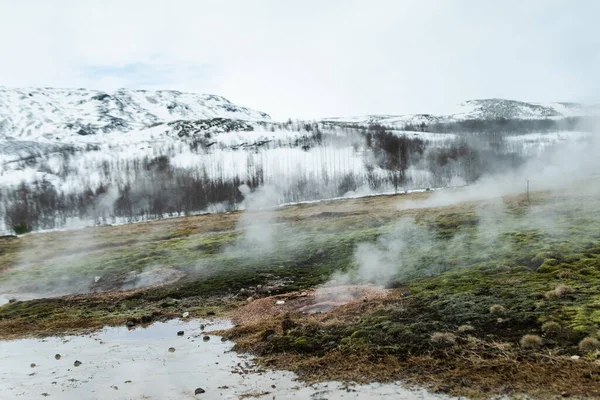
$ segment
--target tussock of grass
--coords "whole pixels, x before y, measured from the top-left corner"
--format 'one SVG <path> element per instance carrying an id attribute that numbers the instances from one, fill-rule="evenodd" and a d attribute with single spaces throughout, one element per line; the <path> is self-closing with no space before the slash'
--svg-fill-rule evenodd
<path id="1" fill-rule="evenodd" d="M 468 324 L 465 324 L 458 327 L 457 332 L 462 333 L 469 333 L 475 331 L 475 329 L 472 325 Z"/>
<path id="2" fill-rule="evenodd" d="M 506 311 L 505 307 L 502 307 L 504 306 L 497 304 L 495 304 L 491 306 L 489 310 L 490 314 L 497 316 L 501 316 L 505 315 Z"/>
<path id="3" fill-rule="evenodd" d="M 551 338 L 559 338 L 561 335 L 563 330 L 561 326 L 557 323 L 553 321 L 549 321 L 549 322 L 544 323 L 541 328 L 542 331 L 546 337 Z"/>
<path id="4" fill-rule="evenodd" d="M 549 300 L 559 298 L 575 292 L 574 288 L 570 286 L 562 284 L 558 285 L 556 288 L 550 291 L 547 291 L 544 295 L 545 298 Z"/>
<path id="5" fill-rule="evenodd" d="M 584 353 L 589 353 L 595 351 L 600 350 L 600 342 L 598 339 L 591 337 L 587 337 L 583 339 L 582 339 L 579 344 L 579 349 Z"/>
<path id="6" fill-rule="evenodd" d="M 442 346 L 450 346 L 455 344 L 456 342 L 456 337 L 454 334 L 446 332 L 436 332 L 431 335 L 430 341 L 435 345 Z"/>
<path id="7" fill-rule="evenodd" d="M 528 334 L 530 335 L 525 335 L 521 338 L 520 343 L 521 347 L 524 349 L 537 349 L 541 347 L 542 345 L 542 339 L 540 336 L 536 335 Z"/>

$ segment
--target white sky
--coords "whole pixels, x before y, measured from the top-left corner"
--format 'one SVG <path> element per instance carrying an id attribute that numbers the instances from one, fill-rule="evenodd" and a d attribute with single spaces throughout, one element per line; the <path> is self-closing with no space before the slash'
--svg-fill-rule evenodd
<path id="1" fill-rule="evenodd" d="M 497 97 L 531 101 L 576 101 L 600 104 L 600 1 L 592 0 L 453 0 L 375 0 L 363 1 L 335 0 L 303 1 L 215 0 L 0 0 L 0 85 L 15 87 L 26 86 L 80 87 L 110 90 L 122 87 L 137 89 L 170 89 L 223 95 L 235 103 L 268 112 L 275 118 L 341 116 L 382 113 L 442 112 L 467 99 Z"/>

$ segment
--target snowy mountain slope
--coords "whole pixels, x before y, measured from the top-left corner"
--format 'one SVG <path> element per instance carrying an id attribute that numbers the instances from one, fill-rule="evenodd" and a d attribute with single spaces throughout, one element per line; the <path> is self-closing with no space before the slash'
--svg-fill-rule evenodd
<path id="1" fill-rule="evenodd" d="M 213 95 L 184 93 L 176 91 L 153 91 L 120 89 L 111 93 L 94 90 L 79 89 L 28 88 L 17 89 L 0 87 L 0 137 L 13 137 L 27 140 L 48 139 L 64 139 L 70 136 L 87 135 L 116 132 L 128 132 L 154 124 L 182 120 L 195 120 L 220 117 L 255 121 L 270 120 L 269 114 L 238 106 L 220 96 Z"/>
<path id="2" fill-rule="evenodd" d="M 408 124 L 414 125 L 453 122 L 474 119 L 480 119 L 484 120 L 501 118 L 510 119 L 556 119 L 581 116 L 600 115 L 600 109 L 599 105 L 591 106 L 584 105 L 577 103 L 558 102 L 552 103 L 531 103 L 519 101 L 502 99 L 479 99 L 464 102 L 452 109 L 448 114 L 442 115 L 420 114 L 396 115 L 372 115 L 352 117 L 338 117 L 323 119 L 327 122 L 359 124 L 379 124 L 388 126 L 401 127 Z"/>

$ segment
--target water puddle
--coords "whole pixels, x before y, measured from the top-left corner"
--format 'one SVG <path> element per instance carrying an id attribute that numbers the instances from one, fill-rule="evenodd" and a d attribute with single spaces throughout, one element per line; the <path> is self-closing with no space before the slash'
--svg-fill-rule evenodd
<path id="1" fill-rule="evenodd" d="M 247 398 L 268 399 L 318 399 L 379 398 L 383 396 L 406 399 L 440 399 L 449 397 L 430 394 L 423 390 L 408 390 L 397 384 L 350 385 L 337 382 L 308 385 L 298 381 L 293 373 L 282 371 L 266 371 L 255 365 L 250 357 L 231 352 L 232 344 L 209 332 L 230 327 L 230 321 L 174 320 L 164 323 L 156 323 L 146 328 L 107 328 L 91 335 L 0 341 L 0 391 L 2 399 L 38 399 L 42 398 L 65 399 L 233 399 Z"/>

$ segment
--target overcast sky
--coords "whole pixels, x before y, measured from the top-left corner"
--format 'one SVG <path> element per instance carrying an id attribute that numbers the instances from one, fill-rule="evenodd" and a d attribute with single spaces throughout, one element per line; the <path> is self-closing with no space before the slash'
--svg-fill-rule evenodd
<path id="1" fill-rule="evenodd" d="M 138 89 L 167 89 L 223 95 L 235 103 L 268 112 L 275 118 L 341 116 L 382 113 L 442 112 L 467 99 L 497 97 L 533 101 L 562 101 L 600 103 L 600 0 L 544 0 L 494 1 L 472 0 L 316 1 L 134 0 L 0 0 L 0 85 L 15 87 L 26 86 L 80 87 L 108 90 L 124 87 Z"/>

